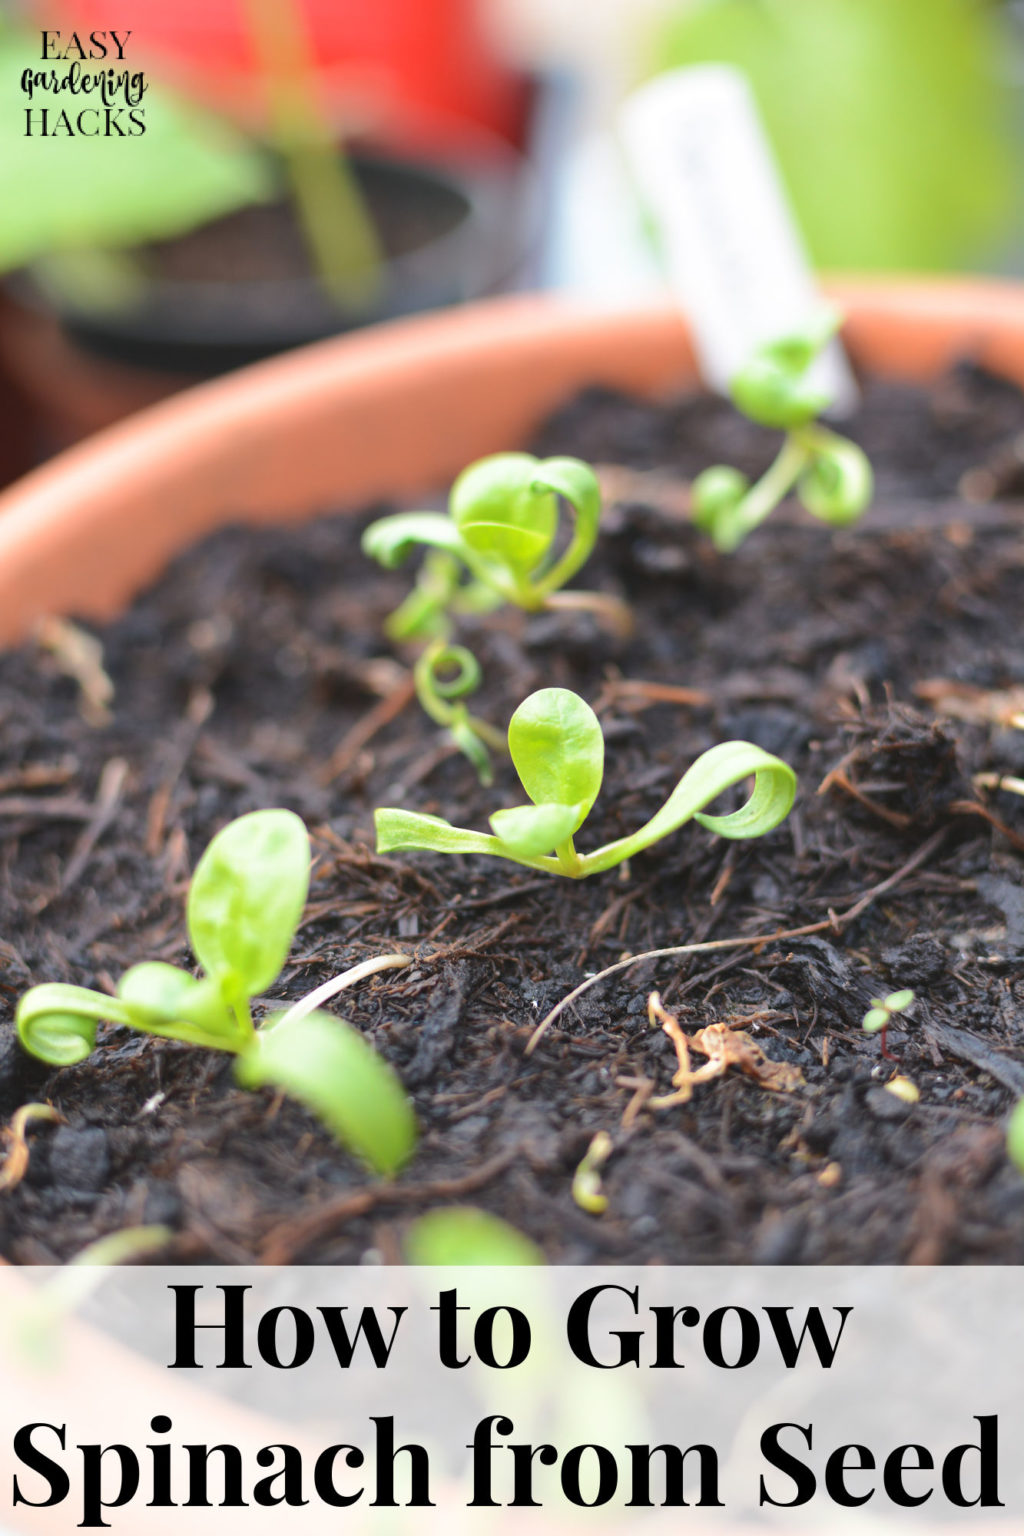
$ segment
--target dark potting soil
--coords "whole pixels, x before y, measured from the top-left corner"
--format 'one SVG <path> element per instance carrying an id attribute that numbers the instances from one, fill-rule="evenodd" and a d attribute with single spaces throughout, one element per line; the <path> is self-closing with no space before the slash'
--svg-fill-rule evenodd
<path id="1" fill-rule="evenodd" d="M 116 697 L 105 724 L 83 718 L 81 692 L 46 648 L 32 644 L 0 661 L 0 953 L 3 959 L 0 1112 L 49 1098 L 64 1122 L 32 1130 L 26 1176 L 0 1196 L 1 1252 L 19 1263 L 65 1260 L 98 1235 L 143 1222 L 167 1222 L 178 1234 L 168 1260 L 342 1262 L 401 1259 L 404 1226 L 416 1213 L 458 1200 L 504 1215 L 560 1262 L 1024 1262 L 1024 1177 L 1005 1160 L 1005 1118 L 1024 1086 L 1024 800 L 975 776 L 1024 776 L 1023 510 L 1019 460 L 1024 400 L 1014 388 L 964 366 L 930 392 L 873 383 L 852 429 L 878 468 L 878 501 L 860 527 L 835 534 L 784 508 L 733 557 L 719 558 L 685 521 L 686 478 L 720 458 L 760 471 L 775 445 L 718 402 L 691 398 L 660 408 L 594 392 L 570 405 L 538 435 L 538 451 L 578 453 L 608 467 L 605 532 L 582 584 L 620 592 L 636 609 L 635 638 L 614 640 L 587 618 L 505 612 L 463 626 L 486 674 L 475 708 L 498 724 L 536 686 L 571 686 L 596 705 L 607 737 L 606 784 L 579 844 L 585 849 L 638 827 L 700 751 L 727 737 L 749 738 L 794 764 L 801 790 L 790 821 L 765 840 L 728 844 L 691 825 L 614 872 L 574 883 L 489 859 L 373 853 L 372 808 L 397 803 L 483 829 L 490 811 L 521 798 L 508 762 L 487 791 L 408 698 L 407 669 L 381 638 L 381 620 L 407 590 L 411 573 L 382 574 L 358 552 L 364 518 L 331 517 L 298 530 L 224 531 L 187 556 L 101 638 Z M 357 960 L 402 948 L 415 963 L 360 984 L 338 1006 L 394 1065 L 416 1103 L 422 1143 L 396 1185 L 377 1185 L 296 1103 L 236 1089 L 226 1057 L 106 1027 L 89 1061 L 56 1073 L 20 1054 L 9 1023 L 19 993 L 47 979 L 104 988 L 143 958 L 189 964 L 182 907 L 190 869 L 211 835 L 232 816 L 279 803 L 306 817 L 317 852 L 310 905 L 274 999 L 296 998 Z M 778 1094 L 735 1072 L 697 1087 L 689 1104 L 652 1110 L 645 1098 L 668 1092 L 676 1061 L 669 1037 L 647 1025 L 647 995 L 656 988 L 689 1034 L 713 1022 L 749 1032 L 771 1059 L 800 1068 L 804 1086 Z M 646 961 L 596 984 L 525 1054 L 537 1021 L 588 974 L 647 949 L 761 935 L 761 944 Z M 586 1214 L 571 1199 L 572 1172 L 600 1129 L 612 1134 L 604 1216 Z M 889 1035 L 898 1068 L 859 1027 L 873 996 L 908 986 L 918 1003 Z M 897 1070 L 921 1090 L 912 1106 L 884 1086 Z"/>

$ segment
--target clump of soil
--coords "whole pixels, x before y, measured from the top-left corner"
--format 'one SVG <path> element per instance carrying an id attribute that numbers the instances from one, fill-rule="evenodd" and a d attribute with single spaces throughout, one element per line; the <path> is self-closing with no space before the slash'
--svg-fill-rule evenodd
<path id="1" fill-rule="evenodd" d="M 190 870 L 211 835 L 229 818 L 263 805 L 289 805 L 308 820 L 317 855 L 310 907 L 273 1001 L 297 997 L 360 958 L 403 947 L 416 962 L 345 995 L 344 1012 L 394 1064 L 415 1100 L 423 1141 L 397 1186 L 380 1187 L 296 1104 L 237 1090 L 226 1058 L 108 1027 L 87 1063 L 55 1073 L 23 1056 L 4 1022 L 0 1112 L 49 1097 L 66 1123 L 33 1132 L 27 1176 L 0 1197 L 1 1251 L 20 1263 L 63 1261 L 99 1234 L 144 1221 L 166 1221 L 177 1234 L 172 1260 L 342 1262 L 401 1259 L 403 1225 L 415 1213 L 458 1198 L 504 1215 L 560 1262 L 1024 1262 L 1024 1179 L 1005 1161 L 1005 1113 L 1024 1090 L 1024 801 L 997 780 L 1024 774 L 1023 506 L 1013 501 L 1024 400 L 1011 386 L 964 366 L 930 392 L 874 382 L 851 429 L 878 469 L 877 504 L 859 527 L 836 535 L 793 512 L 775 517 L 733 557 L 719 558 L 685 520 L 685 481 L 722 458 L 759 473 L 775 444 L 720 403 L 696 397 L 659 407 L 591 391 L 541 432 L 537 451 L 580 454 L 608 467 L 606 532 L 580 583 L 622 593 L 636 608 L 635 637 L 615 641 L 587 618 L 502 612 L 464 625 L 487 679 L 473 707 L 498 724 L 536 686 L 571 686 L 598 708 L 608 743 L 605 786 L 579 844 L 586 848 L 631 831 L 657 809 L 692 758 L 719 739 L 745 737 L 790 761 L 802 786 L 792 818 L 770 838 L 735 845 L 690 826 L 618 870 L 577 884 L 480 858 L 373 854 L 372 808 L 397 803 L 475 827 L 520 795 L 508 762 L 488 791 L 408 699 L 407 668 L 381 638 L 382 619 L 408 589 L 409 573 L 380 573 L 358 553 L 364 517 L 331 517 L 299 530 L 227 530 L 192 552 L 100 637 L 116 698 L 106 722 L 84 719 L 81 692 L 49 652 L 33 644 L 0 660 L 0 948 L 4 1021 L 25 987 L 49 979 L 103 988 L 143 958 L 188 964 L 182 906 Z M 647 996 L 655 987 L 688 1033 L 719 1022 L 747 1030 L 771 1059 L 801 1069 L 805 1086 L 780 1095 L 735 1072 L 698 1087 L 689 1104 L 652 1111 L 645 1097 L 668 1092 L 676 1061 L 670 1039 L 647 1025 Z M 537 1021 L 588 974 L 647 949 L 753 936 L 760 944 L 642 962 L 589 989 L 526 1055 Z M 907 986 L 919 1000 L 889 1031 L 889 1046 L 921 1094 L 911 1106 L 884 1088 L 895 1070 L 859 1025 L 872 997 Z M 605 1216 L 588 1215 L 571 1201 L 571 1175 L 598 1129 L 612 1133 Z M 999 498 L 980 505 L 962 499 L 961 486 Z"/>

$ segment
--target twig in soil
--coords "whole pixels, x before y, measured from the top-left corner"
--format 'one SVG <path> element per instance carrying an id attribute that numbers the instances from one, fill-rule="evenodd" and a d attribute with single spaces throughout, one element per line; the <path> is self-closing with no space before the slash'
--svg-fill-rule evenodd
<path id="1" fill-rule="evenodd" d="M 649 682 L 638 679 L 613 677 L 604 684 L 594 706 L 595 713 L 599 715 L 614 704 L 637 713 L 656 704 L 666 703 L 695 707 L 710 707 L 714 701 L 712 695 L 705 691 L 669 684 Z"/>
<path id="2" fill-rule="evenodd" d="M 344 735 L 317 776 L 321 783 L 329 784 L 346 772 L 377 733 L 391 723 L 411 702 L 415 695 L 415 684 L 412 674 L 408 672 L 389 694 L 371 707 Z"/>
<path id="3" fill-rule="evenodd" d="M 205 686 L 193 690 L 186 706 L 184 718 L 175 734 L 178 739 L 172 743 L 172 755 L 169 769 L 151 798 L 147 814 L 146 853 L 155 859 L 163 846 L 167 815 L 173 794 L 199 738 L 202 728 L 212 715 L 215 705 L 213 694 Z"/>
<path id="4" fill-rule="evenodd" d="M 90 725 L 100 727 L 109 723 L 114 695 L 114 686 L 103 665 L 103 647 L 99 640 L 68 620 L 49 616 L 39 624 L 36 634 L 39 644 L 52 654 L 60 671 L 77 682 L 81 696 L 81 714 Z"/>
<path id="5" fill-rule="evenodd" d="M 0 775 L 0 793 L 6 793 L 13 790 L 28 790 L 66 785 L 74 778 L 78 767 L 77 761 L 70 757 L 54 764 L 33 763 Z"/>
<path id="6" fill-rule="evenodd" d="M 114 819 L 128 775 L 128 764 L 124 758 L 112 758 L 105 764 L 100 776 L 92 819 L 77 841 L 60 882 L 60 893 L 66 893 L 78 880 L 87 866 L 97 843 Z"/>
<path id="7" fill-rule="evenodd" d="M 764 935 L 709 941 L 697 944 L 661 948 L 628 957 L 587 978 L 561 1000 L 535 1028 L 526 1047 L 525 1055 L 531 1054 L 547 1030 L 566 1009 L 592 987 L 619 972 L 647 960 L 749 947 L 753 948 L 804 937 L 827 931 L 838 932 L 854 921 L 879 897 L 895 887 L 922 864 L 937 850 L 948 834 L 948 828 L 939 828 L 897 871 L 862 895 L 854 905 L 842 913 L 831 913 L 827 920 L 797 928 Z"/>
<path id="8" fill-rule="evenodd" d="M 283 1024 L 291 1024 L 315 1011 L 324 1003 L 345 989 L 366 977 L 387 969 L 399 969 L 411 965 L 411 956 L 396 952 L 364 960 L 331 978 L 291 1005 L 277 1022 L 277 1027 Z"/>
<path id="9" fill-rule="evenodd" d="M 270 1266 L 290 1265 L 313 1242 L 329 1235 L 337 1228 L 381 1205 L 417 1205 L 439 1200 L 456 1199 L 479 1190 L 523 1157 L 525 1148 L 518 1142 L 464 1177 L 419 1184 L 399 1185 L 392 1183 L 379 1183 L 341 1196 L 318 1209 L 291 1222 L 280 1225 L 269 1234 L 260 1251 L 260 1262 Z"/>
<path id="10" fill-rule="evenodd" d="M 27 1134 L 28 1125 L 35 1122 L 63 1123 L 63 1117 L 49 1104 L 29 1103 L 21 1106 L 15 1113 L 5 1133 L 9 1143 L 9 1147 L 0 1169 L 0 1192 L 5 1192 L 19 1185 L 27 1170 L 29 1161 Z"/>
<path id="11" fill-rule="evenodd" d="M 952 1055 L 984 1071 L 1018 1096 L 1024 1095 L 1024 1068 L 1012 1058 L 999 1054 L 980 1037 L 971 1032 L 929 1020 L 922 1025 L 923 1033 Z"/>
<path id="12" fill-rule="evenodd" d="M 1003 836 L 1017 852 L 1024 852 L 1024 839 L 982 803 L 968 800 L 960 800 L 950 803 L 948 808 L 951 813 L 959 815 L 978 815 Z"/>
<path id="13" fill-rule="evenodd" d="M 657 992 L 652 992 L 648 999 L 648 1019 L 652 1026 L 659 1023 L 672 1042 L 677 1056 L 678 1068 L 672 1079 L 673 1093 L 647 1100 L 650 1108 L 666 1108 L 690 1102 L 694 1086 L 725 1074 L 730 1066 L 735 1066 L 762 1086 L 773 1091 L 788 1093 L 803 1085 L 803 1073 L 789 1064 L 770 1061 L 758 1044 L 742 1031 L 736 1031 L 726 1024 L 712 1024 L 698 1031 L 691 1039 L 687 1037 L 676 1016 L 665 1009 Z M 695 1070 L 690 1067 L 690 1045 L 709 1059 L 703 1066 Z"/>

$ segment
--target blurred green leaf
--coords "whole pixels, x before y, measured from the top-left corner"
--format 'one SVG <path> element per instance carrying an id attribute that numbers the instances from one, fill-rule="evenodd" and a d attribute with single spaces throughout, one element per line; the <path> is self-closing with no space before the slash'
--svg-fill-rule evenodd
<path id="1" fill-rule="evenodd" d="M 529 1238 L 499 1218 L 473 1207 L 455 1207 L 430 1212 L 412 1223 L 406 1235 L 404 1247 L 410 1264 L 428 1266 L 539 1266 L 545 1262 L 542 1252 Z"/>
<path id="2" fill-rule="evenodd" d="M 37 87 L 31 100 L 19 87 L 24 70 L 65 72 L 68 65 L 40 59 L 39 34 L 12 30 L 0 21 L 0 79 L 3 83 L 3 104 L 0 114 L 0 271 L 10 270 L 49 254 L 128 246 L 176 235 L 247 204 L 269 200 L 279 188 L 269 160 L 226 122 L 182 100 L 147 77 L 149 86 L 140 103 L 146 132 L 129 137 L 26 135 L 26 108 L 48 108 L 51 122 L 65 109 L 73 120 L 82 109 L 96 108 L 98 94 L 49 93 Z M 127 132 L 127 113 L 120 118 Z"/>
<path id="3" fill-rule="evenodd" d="M 652 72 L 701 63 L 731 63 L 742 70 L 750 80 L 814 263 L 842 270 L 940 270 L 957 266 L 982 251 L 1013 204 L 1014 157 L 1009 136 L 1010 99 L 998 53 L 1005 45 L 993 7 L 974 0 L 678 0 L 657 30 L 649 55 Z"/>
<path id="4" fill-rule="evenodd" d="M 417 1137 L 415 1116 L 405 1091 L 393 1070 L 362 1035 L 345 1021 L 320 1011 L 291 1020 L 280 1014 L 262 1025 L 250 1047 L 237 1058 L 236 1074 L 241 1085 L 251 1088 L 267 1085 L 280 1088 L 314 1112 L 341 1142 L 355 1152 L 379 1174 L 394 1175 L 412 1155 Z"/>

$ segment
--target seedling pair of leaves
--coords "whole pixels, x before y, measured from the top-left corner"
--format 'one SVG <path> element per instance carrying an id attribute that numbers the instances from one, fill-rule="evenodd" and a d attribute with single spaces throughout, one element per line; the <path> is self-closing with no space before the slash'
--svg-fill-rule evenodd
<path id="1" fill-rule="evenodd" d="M 363 551 L 389 569 L 397 568 L 417 546 L 447 556 L 445 565 L 428 557 L 415 598 L 390 617 L 387 632 L 394 638 L 431 638 L 451 634 L 451 613 L 485 610 L 506 601 L 531 612 L 552 606 L 552 600 L 590 556 L 597 537 L 600 514 L 600 489 L 593 469 L 580 460 L 565 457 L 540 460 L 526 453 L 504 453 L 484 457 L 461 472 L 451 489 L 448 514 L 410 511 L 376 521 L 363 535 Z M 571 507 L 574 521 L 570 541 L 561 556 L 555 550 L 559 520 L 559 496 Z M 573 603 L 603 608 L 607 600 L 599 594 L 573 594 Z"/>
<path id="2" fill-rule="evenodd" d="M 551 688 L 532 693 L 516 710 L 508 727 L 508 751 L 531 804 L 497 811 L 490 817 L 492 835 L 456 827 L 441 818 L 390 807 L 375 811 L 378 851 L 415 850 L 491 854 L 532 868 L 579 879 L 617 866 L 691 820 L 728 839 L 758 837 L 774 829 L 789 814 L 795 795 L 796 777 L 787 764 L 747 741 L 724 742 L 701 755 L 680 780 L 662 808 L 636 832 L 586 854 L 578 853 L 574 841 L 602 786 L 605 746 L 600 725 L 590 705 L 568 689 Z M 722 793 L 753 774 L 755 783 L 746 804 L 731 814 L 715 816 L 703 810 Z"/>
<path id="3" fill-rule="evenodd" d="M 622 604 L 605 594 L 561 591 L 587 560 L 597 538 L 601 507 L 598 480 L 590 466 L 572 457 L 540 460 L 526 453 L 504 453 L 483 458 L 462 471 L 451 491 L 448 513 L 410 512 L 375 521 L 364 533 L 363 550 L 389 569 L 399 566 L 416 546 L 427 550 L 415 589 L 386 622 L 391 639 L 429 641 L 415 672 L 417 695 L 426 712 L 449 731 L 458 748 L 473 762 L 483 783 L 493 782 L 488 748 L 503 748 L 501 736 L 469 712 L 463 699 L 480 684 L 480 668 L 467 648 L 450 644 L 458 615 L 487 611 L 507 602 L 530 612 L 548 608 L 590 608 L 620 633 L 629 629 L 630 615 Z M 559 497 L 572 509 L 573 525 L 568 545 L 558 554 Z"/>
<path id="4" fill-rule="evenodd" d="M 840 317 L 830 309 L 804 330 L 761 346 L 730 386 L 734 405 L 754 423 L 786 431 L 785 441 L 775 461 L 755 485 L 736 468 L 715 465 L 698 476 L 692 487 L 693 518 L 723 553 L 733 552 L 793 489 L 808 512 L 835 528 L 856 522 L 870 503 L 873 492 L 873 476 L 869 461 L 858 446 L 817 422 L 816 417 L 832 403 L 831 397 L 816 386 L 811 377 L 812 365 L 839 327 Z"/>
<path id="5" fill-rule="evenodd" d="M 272 986 L 285 964 L 306 901 L 311 863 L 308 834 L 300 818 L 285 809 L 252 812 L 228 824 L 214 837 L 197 865 L 187 899 L 187 923 L 190 943 L 204 973 L 201 977 L 160 961 L 135 965 L 121 977 L 115 998 L 74 985 L 46 984 L 30 989 L 17 1004 L 16 1025 L 21 1043 L 30 1053 L 55 1066 L 68 1067 L 84 1060 L 95 1048 L 98 1023 L 104 1021 L 234 1055 L 236 1078 L 247 1089 L 270 1085 L 284 1090 L 310 1108 L 340 1140 L 380 1173 L 392 1174 L 407 1160 L 416 1141 L 413 1113 L 398 1079 L 356 1029 L 332 1015 L 316 1011 L 297 1018 L 277 1013 L 254 1027 L 250 1002 Z"/>

